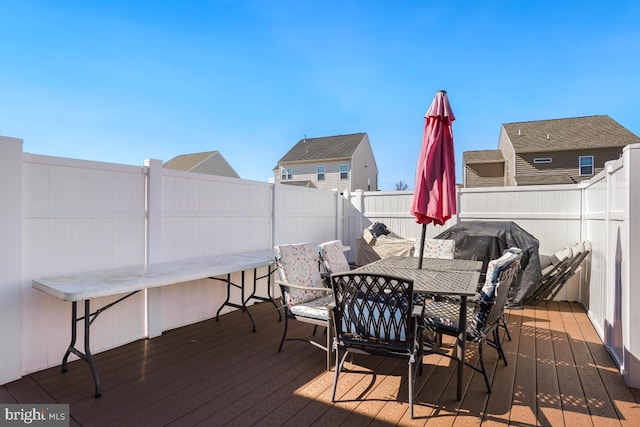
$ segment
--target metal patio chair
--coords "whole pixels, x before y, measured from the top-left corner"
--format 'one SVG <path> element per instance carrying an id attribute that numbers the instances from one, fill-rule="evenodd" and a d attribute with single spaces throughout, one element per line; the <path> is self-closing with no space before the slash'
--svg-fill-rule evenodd
<path id="1" fill-rule="evenodd" d="M 425 239 L 424 246 L 424 256 L 429 258 L 450 259 L 454 259 L 455 251 L 455 240 L 451 239 Z M 432 299 L 439 301 L 446 301 L 454 303 L 459 303 L 460 299 L 457 297 L 444 296 L 440 295 L 441 296 L 432 296 Z M 503 328 L 508 339 L 511 340 L 511 336 L 505 319 L 502 316 L 498 325 Z M 416 249 L 413 256 L 419 256 L 419 240 L 416 245 Z M 417 303 L 422 303 L 423 301 L 419 299 Z M 472 298 L 468 302 L 474 302 Z"/>
<path id="2" fill-rule="evenodd" d="M 411 417 L 413 417 L 414 383 L 417 371 L 421 372 L 423 351 L 422 340 L 423 328 L 421 324 L 423 306 L 414 306 L 412 297 L 413 289 L 413 281 L 392 276 L 352 273 L 332 274 L 331 278 L 335 302 L 333 312 L 335 330 L 334 347 L 336 358 L 335 376 L 331 401 L 336 402 L 336 392 L 339 376 L 343 369 L 347 354 L 355 353 L 407 359 L 408 364 L 408 395 Z"/>
<path id="3" fill-rule="evenodd" d="M 498 357 L 507 365 L 508 363 L 501 344 L 498 332 L 498 328 L 502 319 L 510 288 L 517 275 L 522 251 L 516 248 L 506 250 L 500 258 L 490 261 L 488 266 L 485 284 L 475 298 L 474 305 L 467 310 L 467 318 L 471 320 L 467 323 L 466 340 L 478 344 L 480 368 L 465 361 L 464 364 L 482 374 L 489 393 L 491 392 L 491 386 L 484 362 L 484 346 L 487 344 L 497 349 Z M 425 306 L 424 322 L 427 329 L 432 329 L 436 336 L 433 351 L 455 359 L 456 355 L 442 352 L 437 348 L 443 334 L 457 337 L 459 320 L 460 305 L 456 303 L 447 301 L 435 301 Z"/>

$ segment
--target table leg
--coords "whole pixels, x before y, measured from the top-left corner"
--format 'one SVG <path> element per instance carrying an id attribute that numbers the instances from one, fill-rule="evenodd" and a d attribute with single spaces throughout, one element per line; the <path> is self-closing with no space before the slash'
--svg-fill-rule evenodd
<path id="1" fill-rule="evenodd" d="M 253 284 L 253 292 L 249 295 L 245 301 L 245 303 L 253 299 L 266 302 L 271 302 L 276 309 L 279 317 L 279 321 L 283 320 L 282 319 L 281 313 L 271 293 L 271 276 L 275 271 L 275 269 L 272 270 L 270 264 L 267 268 L 267 273 L 262 276 L 257 276 L 257 269 L 254 269 Z M 267 297 L 260 296 L 256 295 L 257 291 L 257 281 L 263 278 L 267 278 Z"/>
<path id="2" fill-rule="evenodd" d="M 73 300 L 72 304 L 71 325 L 71 340 L 67 350 L 64 355 L 62 361 L 62 367 L 61 372 L 64 373 L 68 371 L 68 359 L 74 348 L 75 350 L 75 345 L 77 337 L 77 327 L 76 329 L 77 321 L 77 302 Z"/>
<path id="3" fill-rule="evenodd" d="M 252 326 L 252 332 L 256 332 L 256 326 L 255 321 L 246 304 L 244 296 L 245 277 L 245 273 L 243 270 L 241 273 L 241 284 L 237 285 L 230 280 L 231 274 L 227 274 L 226 280 L 227 288 L 227 294 L 225 302 L 221 305 L 217 311 L 216 316 L 216 321 L 219 321 L 219 316 L 221 311 L 223 307 L 228 306 L 240 309 L 244 312 L 246 312 L 251 322 Z M 230 300 L 231 288 L 233 286 L 239 288 L 241 292 L 241 304 L 232 303 Z M 217 280 L 224 280 L 214 277 L 210 277 L 210 279 Z"/>
<path id="4" fill-rule="evenodd" d="M 96 398 L 101 396 L 101 382 L 95 362 L 92 354 L 90 348 L 90 326 L 91 322 L 90 315 L 90 300 L 85 300 L 84 330 L 84 358 L 89 365 L 94 379 L 95 389 L 95 396 Z"/>
<path id="5" fill-rule="evenodd" d="M 71 341 L 62 361 L 62 372 L 68 372 L 68 359 L 71 353 L 73 353 L 88 364 L 94 380 L 95 390 L 95 397 L 98 398 L 101 396 L 101 382 L 97 368 L 92 354 L 90 348 L 90 328 L 92 316 L 90 309 L 90 300 L 85 300 L 85 313 L 83 317 L 78 318 L 77 313 L 77 302 L 73 300 L 72 304 Z M 79 320 L 84 320 L 84 353 L 75 348 L 77 336 L 77 326 Z"/>
<path id="6" fill-rule="evenodd" d="M 458 362 L 457 371 L 457 400 L 461 400 L 463 384 L 464 374 L 465 347 L 466 345 L 466 328 L 467 306 L 467 296 L 461 296 L 461 301 L 459 319 L 457 343 L 457 364 Z"/>

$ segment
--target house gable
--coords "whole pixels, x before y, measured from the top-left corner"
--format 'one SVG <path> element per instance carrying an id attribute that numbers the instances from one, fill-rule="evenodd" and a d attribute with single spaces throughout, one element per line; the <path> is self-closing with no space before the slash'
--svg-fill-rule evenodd
<path id="1" fill-rule="evenodd" d="M 318 188 L 329 189 L 365 189 L 377 190 L 377 168 L 368 137 L 366 133 L 353 134 L 311 138 L 303 138 L 281 158 L 274 170 L 275 179 L 284 183 L 305 182 L 310 182 Z"/>

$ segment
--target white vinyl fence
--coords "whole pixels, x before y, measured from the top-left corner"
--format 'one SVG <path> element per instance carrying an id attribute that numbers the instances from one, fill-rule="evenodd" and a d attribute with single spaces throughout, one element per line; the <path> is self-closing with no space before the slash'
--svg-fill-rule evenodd
<path id="1" fill-rule="evenodd" d="M 0 326 L 4 344 L 0 348 L 0 385 L 26 374 L 60 364 L 70 340 L 70 305 L 31 288 L 32 279 L 41 277 L 269 248 L 278 243 L 309 241 L 318 243 L 338 238 L 338 193 L 164 169 L 161 161 L 149 160 L 139 167 L 23 153 L 20 139 L 0 137 L 0 223 L 2 234 L 0 241 Z M 201 280 L 141 292 L 115 305 L 100 315 L 92 327 L 92 351 L 98 352 L 170 329 L 213 317 L 226 296 L 226 287 L 222 282 Z M 147 298 L 154 298 L 161 308 L 161 331 L 147 331 Z M 118 299 L 110 296 L 92 302 L 92 307 L 99 307 Z M 266 295 L 266 279 L 259 283 L 261 295 Z M 240 280 L 238 272 L 231 277 L 236 284 Z M 247 272 L 247 283 L 254 281 L 251 272 Z M 80 335 L 77 346 L 84 345 Z"/>
<path id="2" fill-rule="evenodd" d="M 37 277 L 267 248 L 280 243 L 309 241 L 317 243 L 338 238 L 352 248 L 348 255 L 353 261 L 363 228 L 380 221 L 400 236 L 417 239 L 422 229 L 408 212 L 413 192 L 336 192 L 168 170 L 157 160 L 149 160 L 137 167 L 24 153 L 20 139 L 0 137 L 0 313 L 3 344 L 0 348 L 0 385 L 18 378 L 22 375 L 60 364 L 70 338 L 70 305 L 31 288 L 31 280 Z M 582 302 L 629 385 L 640 388 L 640 336 L 629 327 L 640 322 L 640 310 L 633 310 L 640 300 L 640 230 L 636 218 L 640 217 L 640 144 L 626 147 L 620 160 L 609 163 L 605 171 L 589 181 L 576 185 L 469 189 L 458 189 L 458 215 L 442 227 L 428 226 L 427 235 L 433 237 L 459 220 L 513 220 L 539 240 L 541 253 L 549 254 L 581 240 L 591 240 L 594 251 L 585 268 L 558 297 Z M 173 285 L 133 296 L 104 312 L 92 328 L 92 348 L 97 352 L 214 316 L 225 295 L 225 285 L 206 280 Z M 147 299 L 161 300 L 162 324 L 160 331 L 146 331 Z M 95 306 L 105 304 L 117 298 L 102 298 Z"/>

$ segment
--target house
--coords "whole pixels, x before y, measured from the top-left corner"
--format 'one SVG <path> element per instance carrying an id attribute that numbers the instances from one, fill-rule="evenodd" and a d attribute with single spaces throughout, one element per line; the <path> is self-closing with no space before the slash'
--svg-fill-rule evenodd
<path id="1" fill-rule="evenodd" d="M 355 190 L 378 191 L 378 170 L 367 133 L 356 133 L 351 134 L 311 138 L 305 137 L 299 141 L 278 161 L 278 165 L 274 169 L 275 181 L 293 185 L 298 185 L 323 189 Z"/>
<path id="2" fill-rule="evenodd" d="M 191 154 L 179 155 L 164 163 L 163 167 L 170 169 L 222 176 L 240 178 L 240 177 L 225 159 L 219 151 L 211 151 L 207 152 L 197 153 Z"/>
<path id="3" fill-rule="evenodd" d="M 558 184 L 576 183 L 590 178 L 602 170 L 607 161 L 618 159 L 624 147 L 630 144 L 640 142 L 640 138 L 606 115 L 582 117 L 502 124 L 498 150 L 467 151 L 463 153 L 463 171 L 464 187 L 471 187 Z"/>

